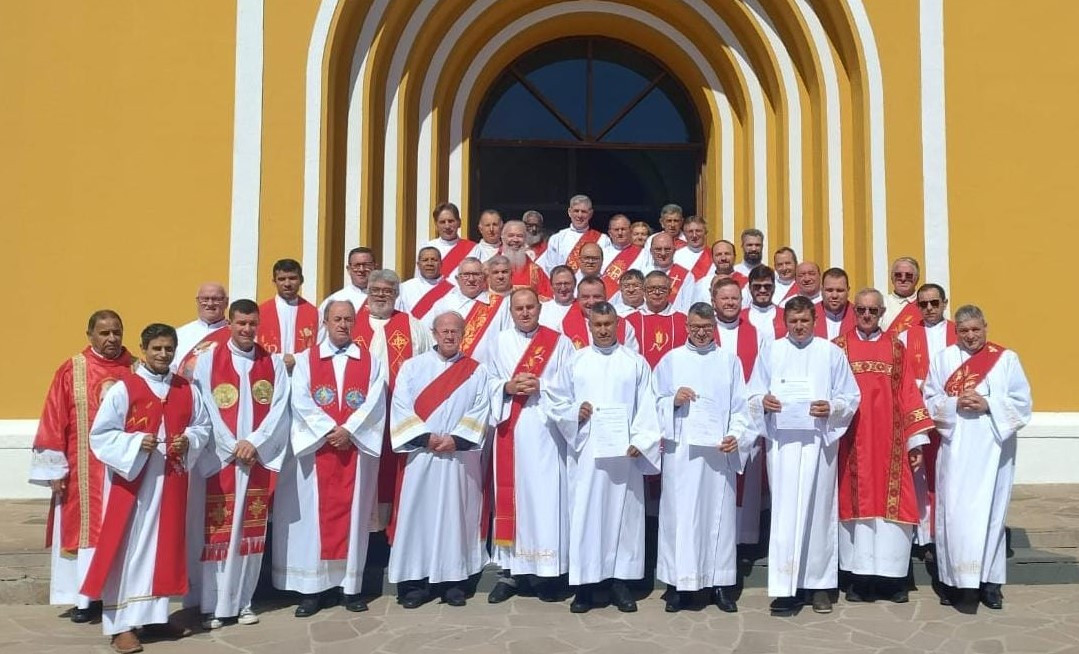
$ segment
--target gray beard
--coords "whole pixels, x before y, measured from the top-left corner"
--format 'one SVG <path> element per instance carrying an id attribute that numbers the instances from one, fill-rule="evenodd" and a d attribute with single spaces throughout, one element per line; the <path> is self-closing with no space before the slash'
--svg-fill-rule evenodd
<path id="1" fill-rule="evenodd" d="M 526 265 L 528 261 L 528 257 L 525 250 L 508 250 L 504 248 L 502 254 L 508 259 L 511 265 L 511 269 L 516 271 Z"/>

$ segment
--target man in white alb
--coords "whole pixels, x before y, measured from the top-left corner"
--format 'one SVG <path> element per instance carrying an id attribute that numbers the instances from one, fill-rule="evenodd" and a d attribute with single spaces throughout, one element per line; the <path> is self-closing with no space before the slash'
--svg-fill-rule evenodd
<path id="1" fill-rule="evenodd" d="M 552 269 L 550 278 L 553 294 L 552 299 L 540 302 L 542 308 L 538 322 L 542 325 L 558 331 L 562 330 L 562 322 L 568 312 L 576 309 L 575 300 L 576 282 L 574 273 L 569 267 L 562 265 Z"/>
<path id="2" fill-rule="evenodd" d="M 481 239 L 476 245 L 471 254 L 485 264 L 490 258 L 498 254 L 502 246 L 501 235 L 503 224 L 502 218 L 498 211 L 489 209 L 482 212 L 477 225 Z"/>
<path id="3" fill-rule="evenodd" d="M 796 269 L 798 265 L 797 255 L 792 248 L 784 246 L 778 249 L 773 255 L 773 267 L 775 274 L 775 285 L 774 302 L 779 308 L 785 306 L 787 300 L 799 292 L 796 275 Z"/>
<path id="4" fill-rule="evenodd" d="M 175 373 L 178 366 L 189 352 L 206 337 L 227 325 L 225 315 L 228 304 L 228 296 L 224 286 L 216 282 L 209 282 L 201 284 L 196 293 L 197 319 L 177 328 L 177 344 L 176 355 L 173 360 L 172 368 Z"/>
<path id="5" fill-rule="evenodd" d="M 441 270 L 442 266 L 441 255 L 438 249 L 432 246 L 424 246 L 417 253 L 416 276 L 401 283 L 399 295 L 396 306 L 398 310 L 410 313 L 416 318 L 422 320 L 433 305 L 453 288 L 453 283 L 443 277 Z"/>
<path id="6" fill-rule="evenodd" d="M 547 249 L 537 262 L 549 273 L 558 265 L 567 265 L 575 272 L 580 268 L 580 249 L 585 243 L 594 242 L 602 248 L 608 247 L 610 243 L 609 237 L 590 227 L 590 222 L 593 215 L 592 201 L 587 195 L 576 195 L 570 198 L 568 212 L 571 225 L 548 238 Z"/>
<path id="7" fill-rule="evenodd" d="M 461 218 L 458 207 L 454 203 L 445 202 L 436 206 L 432 213 L 437 233 L 436 237 L 424 245 L 434 247 L 440 252 L 442 261 L 441 272 L 444 278 L 452 282 L 456 279 L 457 268 L 463 259 L 471 255 L 477 244 L 460 236 Z"/>

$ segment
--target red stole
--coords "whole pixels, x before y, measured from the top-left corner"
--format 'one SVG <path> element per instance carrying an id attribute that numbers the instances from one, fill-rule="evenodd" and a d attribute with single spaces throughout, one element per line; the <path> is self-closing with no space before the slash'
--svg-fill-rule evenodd
<path id="1" fill-rule="evenodd" d="M 579 259 L 582 246 L 588 243 L 594 243 L 598 241 L 602 235 L 599 231 L 593 229 L 589 229 L 581 234 L 568 256 L 565 264 L 572 269 L 575 273 L 579 270 L 580 264 Z"/>
<path id="2" fill-rule="evenodd" d="M 280 325 L 275 297 L 261 304 L 259 308 L 260 318 L 256 339 L 257 343 L 269 353 L 280 353 L 284 351 L 281 341 Z M 294 335 L 294 352 L 300 352 L 309 348 L 315 344 L 319 322 L 318 310 L 315 306 L 300 297 L 297 307 L 296 320 Z"/>
<path id="3" fill-rule="evenodd" d="M 931 356 L 928 350 L 927 334 L 924 322 L 919 320 L 910 327 L 906 332 L 907 355 L 911 360 L 916 379 L 921 380 L 927 379 Z M 957 337 L 954 322 L 947 320 L 946 333 L 946 346 L 957 344 Z"/>
<path id="4" fill-rule="evenodd" d="M 886 331 L 897 334 L 902 333 L 921 320 L 921 314 L 916 302 L 910 302 L 905 304 L 890 325 Z"/>
<path id="5" fill-rule="evenodd" d="M 188 587 L 185 548 L 188 478 L 182 456 L 173 452 L 172 446 L 190 424 L 193 411 L 193 399 L 189 381 L 173 374 L 165 400 L 155 395 L 144 379 L 129 371 L 122 379 L 130 396 L 124 430 L 140 438 L 146 433 L 157 435 L 164 422 L 166 458 L 158 524 L 158 533 L 151 595 L 158 597 L 186 594 Z M 113 477 L 97 546 L 80 592 L 92 598 L 99 598 L 127 533 L 139 490 L 146 476 L 145 465 L 134 480 L 128 481 L 118 474 Z"/>
<path id="6" fill-rule="evenodd" d="M 601 276 L 604 283 L 608 299 L 613 298 L 615 294 L 620 291 L 619 282 L 622 275 L 629 268 L 639 255 L 642 250 L 639 246 L 630 244 L 624 248 L 608 263 Z"/>
<path id="7" fill-rule="evenodd" d="M 778 339 L 786 336 L 786 330 L 782 308 L 776 307 L 773 316 L 773 327 L 775 338 Z M 751 324 L 749 317 L 751 308 L 744 308 L 740 314 L 740 319 L 747 324 Z"/>
<path id="8" fill-rule="evenodd" d="M 567 311 L 562 322 L 562 333 L 570 339 L 576 349 L 581 349 L 590 345 L 590 332 L 587 321 L 580 306 L 579 302 L 574 302 L 573 306 Z M 624 318 L 618 317 L 616 338 L 618 342 L 624 345 L 626 340 L 626 322 Z"/>
<path id="9" fill-rule="evenodd" d="M 461 343 L 461 352 L 467 357 L 473 353 L 493 319 L 504 297 L 489 293 L 489 305 L 476 300 L 465 319 L 465 327 Z"/>
<path id="10" fill-rule="evenodd" d="M 547 275 L 540 266 L 529 260 L 523 266 L 512 273 L 511 281 L 514 289 L 527 287 L 533 289 L 537 294 L 541 301 L 548 300 L 553 296 L 553 291 Z"/>
<path id="11" fill-rule="evenodd" d="M 495 494 L 494 517 L 494 541 L 496 545 L 510 546 L 514 543 L 516 534 L 515 471 L 515 438 L 514 433 L 522 411 L 530 396 L 512 395 L 509 417 L 497 425 L 494 449 L 494 482 Z M 555 330 L 540 326 L 531 340 L 513 372 L 513 376 L 527 372 L 541 377 L 559 336 Z"/>
<path id="12" fill-rule="evenodd" d="M 827 323 L 827 315 L 822 302 L 814 305 L 816 316 L 814 327 L 814 335 L 823 338 L 828 339 Z M 856 323 L 855 321 L 853 305 L 848 303 L 841 321 L 839 333 L 836 337 L 844 335 L 855 329 Z"/>
<path id="13" fill-rule="evenodd" d="M 231 537 L 236 488 L 237 463 L 233 460 L 206 480 L 205 536 L 202 560 L 226 560 Z M 241 507 L 244 512 L 240 545 L 240 555 L 261 553 L 264 548 L 268 512 L 277 475 L 257 462 L 250 466 L 248 484 Z M 222 420 L 238 441 L 242 438 L 237 429 L 240 378 L 233 364 L 233 355 L 228 346 L 214 348 L 211 375 L 212 395 Z M 252 404 L 252 430 L 257 430 L 268 413 L 274 393 L 273 381 L 275 377 L 272 358 L 267 351 L 256 345 L 255 360 L 248 379 Z"/>
<path id="14" fill-rule="evenodd" d="M 798 285 L 795 280 L 789 287 L 783 298 L 781 298 L 780 302 L 783 302 L 798 294 Z"/>
<path id="15" fill-rule="evenodd" d="M 197 357 L 205 351 L 216 346 L 225 346 L 231 336 L 231 331 L 227 325 L 213 331 L 206 336 L 187 353 L 176 368 L 176 372 L 189 380 L 192 378 Z"/>
<path id="16" fill-rule="evenodd" d="M 641 310 L 628 315 L 625 319 L 634 327 L 637 341 L 642 355 L 653 370 L 663 356 L 675 348 L 686 344 L 688 333 L 686 323 L 687 319 L 685 314 L 678 312 L 673 312 L 669 315 L 662 315 L 651 313 L 646 314 Z"/>
<path id="17" fill-rule="evenodd" d="M 547 241 L 545 240 L 535 245 L 530 247 L 530 249 L 533 255 L 533 260 L 537 259 L 545 253 L 547 249 L 548 245 Z"/>
<path id="18" fill-rule="evenodd" d="M 413 355 L 411 336 L 411 324 L 407 313 L 394 310 L 391 316 L 383 328 L 387 349 L 389 369 L 388 374 L 390 391 L 393 390 L 398 372 L 405 361 Z M 358 312 L 353 334 L 355 343 L 366 352 L 370 352 L 370 347 L 373 337 L 373 329 L 371 325 L 369 309 L 365 306 Z"/>
<path id="19" fill-rule="evenodd" d="M 964 391 L 974 389 L 989 373 L 1005 351 L 1004 347 L 987 341 L 981 350 L 975 353 L 963 364 L 949 376 L 944 385 L 944 391 L 948 397 L 957 397 Z"/>
<path id="20" fill-rule="evenodd" d="M 414 317 L 421 320 L 431 309 L 437 301 L 443 297 L 455 287 L 444 278 L 436 284 L 416 303 L 411 312 Z"/>
<path id="21" fill-rule="evenodd" d="M 707 248 L 702 250 L 697 260 L 690 271 L 696 280 L 701 280 L 708 277 L 713 268 L 713 262 L 710 251 Z"/>
<path id="22" fill-rule="evenodd" d="M 350 521 L 358 455 L 357 448 L 351 445 L 341 451 L 326 441 L 315 453 L 315 468 L 318 491 L 318 501 L 321 560 L 339 560 L 347 557 Z M 368 395 L 371 361 L 369 350 L 363 350 L 359 359 L 348 357 L 344 372 L 342 390 L 338 395 L 332 356 L 324 359 L 320 357 L 320 348 L 311 348 L 309 352 L 310 372 L 310 392 L 315 403 L 339 426 L 343 425 L 355 410 L 361 406 Z"/>
<path id="23" fill-rule="evenodd" d="M 738 333 L 736 347 L 737 355 L 743 367 L 744 380 L 748 382 L 753 370 L 758 353 L 758 336 L 756 328 L 743 316 L 739 321 Z M 717 326 L 715 330 L 715 338 L 717 346 L 721 346 L 721 335 L 724 330 Z"/>
<path id="24" fill-rule="evenodd" d="M 464 238 L 459 238 L 456 244 L 442 257 L 441 269 L 446 277 L 458 267 L 462 260 L 471 253 L 476 244 Z"/>
<path id="25" fill-rule="evenodd" d="M 740 289 L 744 289 L 748 281 L 748 277 L 743 274 L 739 272 L 735 271 L 729 277 L 738 283 Z"/>
<path id="26" fill-rule="evenodd" d="M 673 304 L 678 296 L 679 292 L 686 280 L 689 272 L 686 268 L 678 264 L 673 264 L 666 272 L 671 283 L 671 287 L 668 297 L 668 302 Z"/>
<path id="27" fill-rule="evenodd" d="M 413 412 L 424 422 L 440 407 L 442 403 L 453 395 L 461 385 L 473 375 L 479 365 L 477 361 L 467 356 L 462 356 L 434 379 L 418 394 L 413 405 Z M 386 530 L 388 541 L 392 544 L 394 538 L 403 481 L 403 469 L 407 461 L 407 456 L 402 455 L 397 458 L 398 468 L 396 479 L 395 499 L 391 519 Z"/>

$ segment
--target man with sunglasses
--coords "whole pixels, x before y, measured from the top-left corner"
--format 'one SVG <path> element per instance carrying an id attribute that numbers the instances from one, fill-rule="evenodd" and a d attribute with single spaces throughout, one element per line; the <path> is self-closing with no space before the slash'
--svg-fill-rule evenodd
<path id="1" fill-rule="evenodd" d="M 920 277 L 920 266 L 916 259 L 904 256 L 895 260 L 891 267 L 890 277 L 892 286 L 892 291 L 884 297 L 884 303 L 885 313 L 881 321 L 881 328 L 886 331 L 901 333 L 907 329 L 920 317 L 916 300 L 916 291 Z"/>
<path id="2" fill-rule="evenodd" d="M 919 392 L 906 350 L 896 335 L 881 331 L 880 322 L 885 312 L 882 293 L 868 287 L 856 295 L 854 306 L 857 322 L 856 329 L 839 337 L 834 341 L 846 354 L 861 394 L 861 402 L 845 438 L 840 440 L 838 456 L 839 512 L 839 567 L 853 575 L 845 598 L 850 602 L 862 602 L 880 598 L 899 604 L 909 601 L 905 581 L 910 563 L 910 551 L 914 528 L 920 515 L 911 471 L 922 466 L 921 446 L 928 442 L 927 432 L 933 426 Z"/>
<path id="3" fill-rule="evenodd" d="M 786 334 L 782 316 L 782 310 L 773 301 L 777 285 L 776 275 L 772 268 L 761 264 L 750 271 L 747 287 L 751 300 L 750 305 L 742 310 L 741 316 L 755 327 L 762 338 L 773 340 Z"/>

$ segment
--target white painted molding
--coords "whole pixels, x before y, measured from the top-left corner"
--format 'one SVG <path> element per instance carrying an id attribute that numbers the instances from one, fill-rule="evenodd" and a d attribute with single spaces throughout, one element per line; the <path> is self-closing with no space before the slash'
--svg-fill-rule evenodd
<path id="1" fill-rule="evenodd" d="M 235 298 L 256 298 L 258 271 L 262 137 L 264 37 L 264 0 L 237 0 L 232 197 L 230 231 L 229 280 L 228 294 Z"/>
<path id="2" fill-rule="evenodd" d="M 936 283 L 950 291 L 949 214 L 948 204 L 944 32 L 943 0 L 920 0 L 920 42 L 922 161 L 924 203 L 923 210 L 925 250 L 924 281 Z"/>

